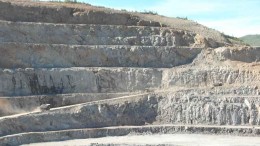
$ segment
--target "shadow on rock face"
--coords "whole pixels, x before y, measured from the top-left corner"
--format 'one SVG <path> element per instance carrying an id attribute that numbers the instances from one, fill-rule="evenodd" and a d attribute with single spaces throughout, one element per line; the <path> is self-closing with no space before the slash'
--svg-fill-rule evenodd
<path id="1" fill-rule="evenodd" d="M 122 125 L 144 125 L 147 123 L 153 123 L 156 119 L 157 114 L 158 102 L 156 98 L 152 99 L 147 98 L 149 99 L 147 100 L 143 100 L 143 99 L 136 103 L 132 102 L 130 103 L 126 102 L 118 108 L 117 112 L 118 114 L 118 123 L 120 123 Z"/>
<path id="2" fill-rule="evenodd" d="M 111 100 L 108 102 L 102 102 L 102 101 L 94 103 L 83 104 L 79 106 L 73 106 L 56 110 L 46 111 L 37 113 L 27 114 L 23 116 L 16 117 L 13 124 L 12 122 L 13 118 L 8 118 L 2 121 L 0 125 L 0 136 L 6 135 L 13 134 L 21 132 L 34 131 L 42 131 L 74 129 L 83 128 L 97 128 L 113 126 L 138 126 L 155 123 L 158 113 L 158 98 L 154 96 L 145 95 L 145 96 L 136 97 L 131 99 L 119 99 Z M 9 108 L 10 108 L 9 112 L 13 110 L 16 112 L 15 108 L 13 109 L 9 107 L 7 102 L 3 101 L 4 105 Z M 19 128 L 19 123 L 23 124 L 23 128 Z"/>
<path id="3" fill-rule="evenodd" d="M 157 114 L 158 108 L 158 99 L 155 97 L 148 97 L 140 99 L 137 101 L 127 101 L 120 103 L 103 103 L 91 105 L 86 106 L 82 107 L 78 113 L 79 114 L 78 116 L 74 115 L 72 115 L 73 118 L 80 123 L 84 123 L 82 127 L 87 128 L 85 127 L 92 128 L 97 128 L 111 126 L 116 126 L 137 125 L 144 125 L 148 123 L 150 124 L 156 121 Z"/>

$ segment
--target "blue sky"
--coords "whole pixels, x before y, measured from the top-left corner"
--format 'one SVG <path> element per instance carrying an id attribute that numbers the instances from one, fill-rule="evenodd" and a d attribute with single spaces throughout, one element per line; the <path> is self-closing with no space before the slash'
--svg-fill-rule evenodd
<path id="1" fill-rule="evenodd" d="M 213 28 L 230 35 L 238 37 L 249 34 L 260 34 L 260 0 L 197 0 L 77 0 L 96 5 L 103 6 L 118 9 L 125 9 L 135 11 L 140 11 L 149 10 L 158 12 L 158 14 L 167 16 L 172 17 L 186 17 L 197 22 L 207 26 Z"/>

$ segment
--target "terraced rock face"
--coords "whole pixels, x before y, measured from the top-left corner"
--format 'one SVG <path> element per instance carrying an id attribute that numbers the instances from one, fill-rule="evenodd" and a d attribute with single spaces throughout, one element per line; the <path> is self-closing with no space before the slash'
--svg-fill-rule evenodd
<path id="1" fill-rule="evenodd" d="M 52 5 L 56 3 L 51 3 L 47 4 L 49 7 L 40 6 L 43 4 L 41 2 L 40 5 L 36 2 L 32 3 L 24 1 L 22 2 L 28 5 L 20 5 L 17 2 L 9 1 L 9 3 L 3 2 L 0 3 L 1 9 L 1 14 L 2 14 L 0 18 L 3 20 L 12 21 L 35 22 L 58 23 L 84 24 L 97 24 L 120 25 L 135 25 L 139 24 L 140 20 L 139 18 L 126 13 L 118 12 L 113 15 L 109 12 L 104 11 L 102 8 L 94 7 L 89 6 L 91 5 L 77 5 L 74 7 L 63 7 L 67 5 L 60 4 Z M 155 22 L 150 24 L 151 26 L 155 25 L 160 26 L 160 24 Z M 81 8 L 87 8 L 87 10 Z"/>
<path id="2" fill-rule="evenodd" d="M 260 49 L 232 42 L 231 38 L 192 22 L 165 17 L 123 12 L 87 5 L 65 4 L 32 2 L 16 0 L 7 2 L 3 0 L 0 3 L 0 108 L 0 145 L 19 145 L 29 143 L 66 140 L 70 139 L 126 135 L 130 133 L 174 133 L 178 132 L 244 135 L 260 135 L 260 66 L 259 59 Z M 42 111 L 39 107 L 50 103 L 51 110 Z"/>
<path id="3" fill-rule="evenodd" d="M 137 13 L 133 13 L 121 11 L 114 10 L 100 7 L 95 7 L 90 5 L 74 4 L 48 3 L 45 2 L 45 4 L 29 0 L 1 0 L 0 5 L 0 12 L 1 14 L 0 19 L 3 20 L 18 22 L 41 22 L 50 23 L 83 24 L 98 24 L 115 25 L 138 26 L 146 26 L 163 27 L 167 26 L 175 28 L 179 30 L 183 30 L 191 32 L 194 32 L 203 36 L 210 42 L 210 44 L 216 47 L 219 46 L 223 46 L 223 44 L 232 44 L 232 42 L 241 43 L 236 41 L 230 37 L 228 37 L 215 30 L 206 27 L 192 21 L 174 18 L 168 18 L 163 16 L 155 15 L 150 15 Z"/>
<path id="4" fill-rule="evenodd" d="M 217 54 L 219 54 L 221 58 L 225 59 L 229 58 L 228 59 L 235 61 L 248 62 L 246 63 L 259 62 L 260 60 L 260 47 L 253 47 L 255 48 L 249 47 L 245 47 L 239 48 L 239 47 L 235 49 L 233 48 L 220 48 L 216 49 Z"/>
<path id="5" fill-rule="evenodd" d="M 155 95 L 151 94 L 144 94 L 136 96 L 126 96 L 122 98 L 105 100 L 106 101 L 93 102 L 65 108 L 58 108 L 48 112 L 41 112 L 3 119 L 1 119 L 1 127 L 0 136 L 24 132 L 51 131 L 84 128 L 96 128 L 114 126 L 134 125 L 157 124 L 182 124 L 191 125 L 189 124 L 200 125 L 260 125 L 260 120 L 257 115 L 260 109 L 253 104 L 249 105 L 250 109 L 242 104 L 246 102 L 260 102 L 256 94 L 249 97 L 245 95 L 225 95 L 219 96 L 213 95 L 209 97 L 205 94 L 197 95 L 189 95 L 189 93 L 184 92 L 182 97 L 170 92 L 160 93 Z M 29 123 L 25 121 L 30 121 Z"/>
<path id="6" fill-rule="evenodd" d="M 79 24 L 75 25 L 67 24 L 59 24 L 35 23 L 1 22 L 1 28 L 0 32 L 2 37 L 0 38 L 1 42 L 11 42 L 34 43 L 60 44 L 93 45 L 131 45 L 154 46 L 189 46 L 194 44 L 194 40 L 195 34 L 182 31 L 176 31 L 169 28 L 151 27 L 122 26 L 114 25 L 87 25 Z M 38 31 L 31 31 L 36 30 Z"/>
<path id="7" fill-rule="evenodd" d="M 256 87 L 259 83 L 260 79 L 260 74 L 259 70 L 242 69 L 226 68 L 218 68 L 214 67 L 214 68 L 201 69 L 190 67 L 191 68 L 180 69 L 176 69 L 168 71 L 165 74 L 165 78 L 166 86 L 176 86 L 187 87 L 191 88 L 195 86 L 196 87 L 205 87 L 217 86 L 217 84 L 232 86 L 233 85 L 246 85 L 257 84 L 255 85 Z"/>
<path id="8" fill-rule="evenodd" d="M 0 51 L 6 54 L 0 58 L 0 64 L 1 68 L 50 68 L 56 67 L 57 68 L 80 67 L 135 67 L 158 68 L 168 68 L 189 63 L 191 63 L 196 56 L 201 52 L 202 48 L 184 47 L 162 46 L 141 46 L 119 45 L 80 45 L 48 44 L 8 43 L 2 43 L 0 47 Z"/>
<path id="9" fill-rule="evenodd" d="M 28 68 L 26 69 L 10 70 L 8 69 L 2 70 L 1 83 L 1 93 L 3 96 L 20 95 L 31 95 L 52 94 L 75 93 L 96 93 L 119 92 L 138 91 L 147 89 L 152 88 L 157 88 L 161 85 L 162 71 L 157 69 L 140 68 L 68 68 L 36 69 L 32 69 Z"/>

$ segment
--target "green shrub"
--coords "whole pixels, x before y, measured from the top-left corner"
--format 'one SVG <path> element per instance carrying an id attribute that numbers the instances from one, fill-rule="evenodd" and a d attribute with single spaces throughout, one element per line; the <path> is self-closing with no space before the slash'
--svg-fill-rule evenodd
<path id="1" fill-rule="evenodd" d="M 69 3 L 77 3 L 77 0 L 64 0 L 64 2 Z"/>
<path id="2" fill-rule="evenodd" d="M 48 0 L 51 2 L 59 2 L 72 3 L 80 3 L 76 1 L 78 0 Z M 41 1 L 39 0 L 33 0 L 36 1 Z"/>
<path id="3" fill-rule="evenodd" d="M 149 11 L 145 10 L 142 12 L 139 13 L 145 14 L 158 15 L 158 13 L 154 11 Z"/>
<path id="4" fill-rule="evenodd" d="M 177 19 L 188 20 L 188 18 L 186 17 L 176 17 Z"/>

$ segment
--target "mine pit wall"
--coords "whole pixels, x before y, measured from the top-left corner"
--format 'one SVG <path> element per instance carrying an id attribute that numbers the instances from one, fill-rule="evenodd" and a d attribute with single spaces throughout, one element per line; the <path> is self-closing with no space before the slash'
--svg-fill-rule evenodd
<path id="1" fill-rule="evenodd" d="M 201 96 L 192 95 L 186 96 L 174 96 L 174 94 L 168 93 L 164 93 L 162 94 L 154 95 L 154 94 L 138 96 L 132 96 L 128 98 L 103 101 L 96 102 L 85 104 L 78 106 L 73 106 L 65 108 L 56 109 L 51 111 L 31 114 L 16 117 L 4 118 L 0 118 L 0 136 L 2 136 L 24 132 L 31 132 L 50 131 L 85 128 L 96 128 L 112 126 L 134 125 L 157 124 L 162 125 L 167 124 L 188 125 L 213 126 L 211 127 L 226 126 L 233 126 L 234 129 L 238 128 L 239 129 L 241 125 L 249 127 L 253 126 L 256 128 L 260 128 L 260 107 L 259 109 L 260 102 L 258 96 L 229 96 L 231 97 Z M 243 132 L 246 134 L 247 130 Z"/>
<path id="2" fill-rule="evenodd" d="M 84 46 L 76 45 L 72 46 L 64 45 L 31 44 L 14 43 L 0 43 L 0 52 L 5 53 L 5 55 L 0 57 L 0 68 L 50 68 L 54 67 L 56 68 L 79 67 L 139 67 L 166 68 L 191 63 L 197 55 L 201 52 L 202 48 L 178 47 L 172 47 L 166 46 L 162 47 L 156 46 L 92 46 Z"/>
<path id="3" fill-rule="evenodd" d="M 157 113 L 157 99 L 153 97 L 148 99 L 147 94 L 143 96 L 137 96 L 134 100 L 120 99 L 113 99 L 106 101 L 100 101 L 83 105 L 73 106 L 68 108 L 64 108 L 42 113 L 36 113 L 34 118 L 30 114 L 14 118 L 0 118 L 0 136 L 17 133 L 33 131 L 42 131 L 59 130 L 70 129 L 87 128 L 85 127 L 93 128 L 113 126 L 120 125 L 143 125 L 146 123 L 151 123 L 155 120 Z M 39 124 L 40 126 L 35 126 Z"/>
<path id="4" fill-rule="evenodd" d="M 192 95 L 192 94 L 184 96 L 176 96 L 168 93 L 160 96 L 169 98 L 162 98 L 158 104 L 158 112 L 157 121 L 161 124 L 167 124 L 171 123 L 178 124 L 184 124 L 207 125 L 229 125 L 238 126 L 245 125 L 254 126 L 252 125 L 260 126 L 260 101 L 259 96 L 236 96 L 229 95 L 224 96 L 208 95 L 200 96 L 202 95 Z"/>
<path id="5" fill-rule="evenodd" d="M 164 83 L 163 87 L 167 88 L 172 86 L 189 87 L 189 88 L 196 87 L 214 87 L 214 84 L 222 84 L 219 86 L 226 85 L 254 85 L 256 89 L 260 87 L 260 70 L 252 70 L 227 68 L 209 67 L 205 67 L 205 69 L 201 68 L 196 68 L 190 67 L 192 68 L 177 68 L 165 70 L 163 74 L 163 79 L 162 83 Z"/>
<path id="6" fill-rule="evenodd" d="M 35 111 L 39 110 L 39 107 L 44 104 L 50 104 L 52 108 L 66 106 L 77 104 L 81 104 L 82 103 L 95 101 L 108 99 L 121 97 L 129 95 L 130 93 L 78 93 L 76 94 L 67 94 L 47 95 L 26 96 L 8 97 L 1 97 L 0 100 L 0 117 L 5 116 L 23 113 Z M 134 95 L 134 93 L 131 93 L 131 95 Z"/>
<path id="7" fill-rule="evenodd" d="M 0 117 L 3 116 L 11 115 L 29 112 L 33 111 L 38 110 L 40 105 L 45 104 L 50 104 L 52 109 L 53 108 L 88 102 L 103 100 L 115 98 L 123 98 L 131 95 L 140 94 L 138 91 L 137 93 L 131 92 L 126 93 L 84 93 L 68 94 L 46 95 L 23 96 L 11 97 L 0 97 Z M 199 95 L 201 96 L 214 95 L 215 99 L 221 97 L 221 98 L 233 96 L 240 96 L 244 97 L 253 96 L 260 96 L 260 91 L 253 86 L 241 86 L 237 87 L 233 86 L 234 87 L 226 87 L 204 88 L 194 88 L 179 90 L 165 94 L 162 96 L 177 97 L 188 97 L 191 95 Z M 159 94 L 163 91 L 158 91 Z M 172 91 L 169 88 L 168 91 Z M 150 91 L 144 91 L 147 93 Z"/>
<path id="8" fill-rule="evenodd" d="M 250 86 L 246 85 L 238 86 L 225 86 L 211 87 L 207 87 L 201 88 L 203 87 L 197 87 L 185 89 L 181 89 L 177 91 L 174 92 L 175 96 L 185 96 L 193 94 L 194 95 L 207 95 L 224 96 L 231 96 L 229 95 L 238 96 L 248 96 L 248 95 L 252 96 L 256 96 L 260 95 L 260 91 L 254 84 Z M 167 89 L 167 91 L 172 91 L 173 87 L 172 89 Z"/>
<path id="9" fill-rule="evenodd" d="M 45 69 L 18 69 L 14 70 L 8 69 L 1 69 L 0 80 L 1 80 L 0 91 L 1 96 L 30 95 L 55 94 L 78 93 L 103 93 L 108 92 L 112 93 L 119 92 L 127 92 L 142 91 L 150 89 L 157 89 L 161 88 L 166 89 L 174 87 L 187 87 L 191 88 L 196 87 L 213 87 L 217 84 L 230 86 L 236 86 L 237 84 L 245 86 L 253 86 L 256 90 L 255 94 L 259 94 L 260 78 L 260 74 L 258 70 L 253 71 L 249 70 L 224 68 L 201 69 L 178 67 L 171 69 L 160 69 L 138 68 L 69 68 L 61 69 L 63 68 Z"/>
<path id="10" fill-rule="evenodd" d="M 108 25 L 83 25 L 57 24 L 35 23 L 10 22 L 0 21 L 0 42 L 9 42 L 32 43 L 62 44 L 77 45 L 131 45 L 154 46 L 191 46 L 194 42 L 194 38 L 196 34 L 183 31 L 177 31 L 169 28 L 149 27 L 124 26 Z"/>
<path id="11" fill-rule="evenodd" d="M 57 69 L 34 69 L 29 68 L 25 69 L 18 69 L 14 70 L 6 69 L 0 69 L 0 78 L 1 82 L 0 87 L 0 92 L 1 96 L 28 95 L 54 94 L 77 93 L 89 93 L 124 92 L 139 91 L 151 88 L 156 88 L 160 87 L 161 83 L 162 74 L 162 70 L 158 69 L 149 69 L 145 68 L 141 69 L 135 68 L 73 68 Z"/>
<path id="12" fill-rule="evenodd" d="M 218 48 L 214 50 L 216 54 L 220 59 L 224 59 L 224 60 L 228 59 L 234 61 L 239 61 L 248 63 L 259 62 L 260 62 L 260 47 L 244 47 L 237 49 L 225 47 L 221 48 Z"/>
<path id="13" fill-rule="evenodd" d="M 138 25 L 155 26 L 159 27 L 163 26 L 158 22 L 140 20 L 140 18 L 136 16 L 130 14 L 117 12 L 107 12 L 99 8 L 92 8 L 98 10 L 86 10 L 78 8 L 70 8 L 62 6 L 62 7 L 57 6 L 53 7 L 49 6 L 39 6 L 41 5 L 35 6 L 17 5 L 9 3 L 4 2 L 0 2 L 0 19 L 9 21 L 34 22 L 58 23 L 79 24 L 96 24 L 119 25 Z M 87 6 L 86 5 L 87 9 L 92 9 Z"/>

